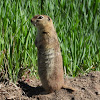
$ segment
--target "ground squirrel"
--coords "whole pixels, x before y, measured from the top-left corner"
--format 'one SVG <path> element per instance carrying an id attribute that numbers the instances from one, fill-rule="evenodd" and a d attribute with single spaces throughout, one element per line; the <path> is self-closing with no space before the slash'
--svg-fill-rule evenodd
<path id="1" fill-rule="evenodd" d="M 64 79 L 63 66 L 62 57 L 60 49 L 60 47 L 57 36 L 52 20 L 49 16 L 45 15 L 38 15 L 34 16 L 31 20 L 31 23 L 36 27 L 38 32 L 35 42 L 35 44 L 38 50 L 38 71 L 42 85 L 45 90 L 50 93 L 51 92 L 58 90 L 64 87 L 65 88 L 66 86 L 64 84 Z"/>

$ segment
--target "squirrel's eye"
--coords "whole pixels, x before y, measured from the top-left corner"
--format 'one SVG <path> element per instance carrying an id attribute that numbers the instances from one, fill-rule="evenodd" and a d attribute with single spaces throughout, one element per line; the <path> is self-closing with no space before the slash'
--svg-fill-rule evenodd
<path id="1" fill-rule="evenodd" d="M 42 19 L 43 17 L 44 16 L 39 16 L 38 19 Z"/>

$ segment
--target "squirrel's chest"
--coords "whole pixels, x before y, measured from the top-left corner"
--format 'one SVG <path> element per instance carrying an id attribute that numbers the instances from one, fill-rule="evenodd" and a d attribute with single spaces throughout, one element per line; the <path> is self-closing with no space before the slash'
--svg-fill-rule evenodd
<path id="1" fill-rule="evenodd" d="M 48 73 L 53 71 L 50 71 L 54 69 L 55 59 L 55 53 L 54 49 L 50 49 L 45 51 L 43 50 L 38 51 L 38 69 L 40 73 L 42 69 L 43 72 L 48 72 Z"/>
<path id="2" fill-rule="evenodd" d="M 47 62 L 51 60 L 54 59 L 55 55 L 55 50 L 52 48 L 47 50 L 42 50 L 42 49 L 38 51 L 38 58 L 41 62 L 46 63 L 46 62 L 49 63 Z M 42 62 L 42 60 L 43 60 L 43 61 Z"/>
<path id="3" fill-rule="evenodd" d="M 37 34 L 35 42 L 35 44 L 38 50 L 42 49 L 46 49 L 47 47 L 47 49 L 52 47 L 54 43 L 52 42 L 54 42 L 54 38 L 50 37 L 47 35 L 43 35 Z"/>

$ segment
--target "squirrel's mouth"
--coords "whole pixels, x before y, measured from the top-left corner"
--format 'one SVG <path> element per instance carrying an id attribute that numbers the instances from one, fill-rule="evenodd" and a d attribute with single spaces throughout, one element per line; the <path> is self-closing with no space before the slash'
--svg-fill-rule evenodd
<path id="1" fill-rule="evenodd" d="M 31 23 L 35 26 L 36 26 L 36 23 L 32 21 L 34 20 L 31 19 Z"/>

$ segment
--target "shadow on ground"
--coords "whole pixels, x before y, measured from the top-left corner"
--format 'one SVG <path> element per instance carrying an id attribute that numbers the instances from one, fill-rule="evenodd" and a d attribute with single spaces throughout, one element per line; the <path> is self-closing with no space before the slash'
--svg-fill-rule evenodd
<path id="1" fill-rule="evenodd" d="M 43 90 L 42 86 L 33 87 L 28 85 L 28 84 L 23 81 L 18 81 L 19 84 L 21 89 L 25 92 L 24 93 L 23 95 L 27 95 L 28 97 L 32 97 L 34 95 L 38 95 L 42 94 L 43 91 L 44 93 L 44 88 Z"/>

